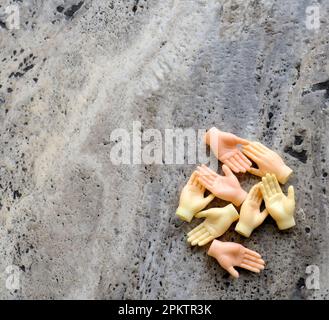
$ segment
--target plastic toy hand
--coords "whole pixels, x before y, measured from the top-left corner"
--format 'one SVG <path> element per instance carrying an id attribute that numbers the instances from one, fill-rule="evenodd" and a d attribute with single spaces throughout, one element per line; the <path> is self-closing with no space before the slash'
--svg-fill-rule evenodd
<path id="1" fill-rule="evenodd" d="M 212 193 L 206 197 L 204 197 L 205 187 L 201 185 L 198 181 L 196 172 L 193 172 L 188 182 L 184 187 L 181 193 L 180 197 L 179 206 L 176 211 L 176 215 L 178 215 L 181 219 L 185 221 L 190 222 L 195 214 L 207 206 L 215 197 Z"/>
<path id="2" fill-rule="evenodd" d="M 206 144 L 210 146 L 211 149 L 218 159 L 225 164 L 230 167 L 230 169 L 237 173 L 241 172 L 245 172 L 250 168 L 252 164 L 250 160 L 245 156 L 243 154 L 237 147 L 238 144 L 246 145 L 249 144 L 249 141 L 238 137 L 231 133 L 224 132 L 214 127 L 207 131 L 204 139 Z"/>
<path id="3" fill-rule="evenodd" d="M 262 194 L 260 190 L 260 183 L 252 187 L 241 207 L 240 212 L 240 218 L 238 223 L 236 226 L 235 231 L 236 231 L 246 237 L 249 237 L 253 230 L 263 223 L 268 214 L 266 209 L 260 212 L 260 207 L 263 200 Z"/>
<path id="4" fill-rule="evenodd" d="M 252 174 L 262 177 L 267 173 L 274 173 L 277 177 L 278 181 L 283 184 L 286 183 L 293 171 L 287 166 L 279 155 L 262 144 L 258 142 L 252 142 L 248 145 L 243 147 L 242 152 L 256 163 L 259 169 L 253 168 L 247 170 Z"/>
<path id="5" fill-rule="evenodd" d="M 260 188 L 264 198 L 266 207 L 269 213 L 273 218 L 276 222 L 280 230 L 284 230 L 295 226 L 295 221 L 293 215 L 295 210 L 295 206 L 294 189 L 292 185 L 288 189 L 288 198 L 284 195 L 276 178 L 274 174 L 266 174 L 266 176 L 262 178 L 262 182 Z"/>
<path id="6" fill-rule="evenodd" d="M 238 180 L 236 176 L 232 172 L 228 166 L 224 165 L 222 167 L 225 176 L 221 176 L 203 164 L 202 166 L 197 168 L 197 173 L 199 182 L 217 197 L 224 200 L 231 202 L 235 205 L 238 206 L 243 202 L 247 195 L 247 193 L 242 189 Z"/>
<path id="7" fill-rule="evenodd" d="M 231 242 L 222 242 L 214 239 L 208 251 L 208 255 L 216 259 L 221 266 L 223 268 L 229 272 L 234 278 L 238 278 L 239 274 L 234 267 L 235 266 L 243 268 L 253 272 L 259 273 L 260 271 L 264 269 L 265 262 L 257 252 L 251 250 L 246 248 L 240 244 L 235 243 Z"/>
<path id="8" fill-rule="evenodd" d="M 239 219 L 239 215 L 238 213 L 232 204 L 231 204 L 223 208 L 214 208 L 200 212 L 195 215 L 196 218 L 207 218 L 201 224 L 188 233 L 188 240 L 193 246 L 197 244 L 200 246 L 202 246 L 206 244 L 210 241 L 220 236 L 225 233 L 233 222 Z"/>

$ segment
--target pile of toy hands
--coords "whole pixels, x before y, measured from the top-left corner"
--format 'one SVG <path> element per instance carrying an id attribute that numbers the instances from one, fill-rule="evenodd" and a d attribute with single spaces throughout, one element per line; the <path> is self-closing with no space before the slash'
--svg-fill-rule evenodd
<path id="1" fill-rule="evenodd" d="M 202 246 L 212 241 L 208 254 L 216 259 L 223 268 L 236 278 L 239 276 L 235 266 L 259 273 L 264 267 L 265 263 L 257 252 L 248 249 L 240 244 L 229 242 L 223 242 L 215 240 L 227 231 L 233 222 L 238 221 L 235 228 L 236 231 L 246 237 L 250 236 L 254 229 L 261 225 L 269 213 L 275 221 L 279 229 L 284 230 L 295 226 L 294 214 L 295 208 L 294 186 L 289 186 L 287 197 L 282 191 L 279 183 L 285 184 L 292 173 L 291 169 L 287 166 L 279 155 L 259 142 L 252 142 L 238 137 L 230 133 L 223 132 L 215 128 L 211 128 L 205 135 L 205 143 L 209 145 L 216 156 L 223 164 L 222 168 L 224 175 L 220 175 L 204 165 L 199 166 L 193 173 L 181 192 L 179 206 L 176 213 L 182 220 L 189 222 L 194 218 L 205 218 L 201 224 L 188 233 L 188 241 L 192 246 L 197 245 Z M 247 172 L 262 177 L 262 181 L 252 187 L 248 193 L 242 189 L 238 180 L 234 173 Z M 232 203 L 222 208 L 213 208 L 201 211 L 216 197 Z M 264 199 L 266 210 L 259 211 Z M 204 196 L 206 189 L 210 192 L 209 196 Z M 251 160 L 259 167 L 254 169 Z M 240 215 L 235 207 L 240 207 Z M 241 145 L 241 150 L 237 147 Z"/>

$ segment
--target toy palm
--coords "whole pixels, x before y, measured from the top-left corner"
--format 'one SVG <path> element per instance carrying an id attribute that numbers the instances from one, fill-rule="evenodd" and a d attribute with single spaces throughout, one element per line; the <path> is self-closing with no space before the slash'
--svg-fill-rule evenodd
<path id="1" fill-rule="evenodd" d="M 208 144 L 213 152 L 219 160 L 231 168 L 236 173 L 242 172 L 246 172 L 250 168 L 252 164 L 250 160 L 245 156 L 243 154 L 237 147 L 238 144 L 246 145 L 250 143 L 247 140 L 240 138 L 233 134 L 221 131 L 214 127 L 207 131 L 204 139 L 206 144 Z"/>
<path id="2" fill-rule="evenodd" d="M 188 182 L 184 187 L 181 193 L 180 197 L 179 206 L 176 211 L 176 215 L 178 216 L 183 220 L 189 222 L 191 221 L 195 213 L 196 213 L 203 209 L 213 200 L 215 196 L 211 194 L 204 198 L 205 187 L 200 184 L 197 178 L 196 172 L 193 172 Z"/>
<path id="3" fill-rule="evenodd" d="M 260 190 L 260 183 L 252 187 L 241 207 L 240 212 L 240 218 L 238 223 L 236 226 L 235 231 L 245 236 L 245 237 L 249 237 L 253 230 L 263 223 L 268 214 L 266 209 L 260 212 L 260 207 L 263 200 L 262 194 Z"/>
<path id="4" fill-rule="evenodd" d="M 287 166 L 279 155 L 262 144 L 258 142 L 253 142 L 248 145 L 243 147 L 242 152 L 251 159 L 257 164 L 258 168 L 249 168 L 248 171 L 252 174 L 262 177 L 267 173 L 274 173 L 281 184 L 285 184 L 293 171 Z"/>
<path id="5" fill-rule="evenodd" d="M 280 230 L 284 230 L 295 226 L 295 221 L 293 216 L 295 209 L 295 204 L 294 189 L 292 185 L 288 189 L 288 196 L 284 195 L 276 178 L 275 174 L 266 174 L 266 176 L 262 178 L 262 182 L 260 188 L 264 198 L 266 207 L 269 213 L 273 218 L 276 222 Z"/>
<path id="6" fill-rule="evenodd" d="M 225 176 L 218 175 L 218 174 L 203 164 L 202 166 L 197 168 L 198 181 L 205 187 L 217 197 L 224 200 L 231 202 L 235 205 L 238 206 L 243 202 L 247 195 L 247 193 L 242 189 L 238 180 L 236 176 L 232 172 L 228 166 L 224 165 L 222 167 Z"/>
<path id="7" fill-rule="evenodd" d="M 243 268 L 253 272 L 259 273 L 260 271 L 264 269 L 265 262 L 257 252 L 251 250 L 246 248 L 240 244 L 235 243 L 231 242 L 222 242 L 214 239 L 208 251 L 208 255 L 214 257 L 222 267 L 226 270 L 235 278 L 239 277 L 238 271 L 234 268 L 235 266 Z"/>
<path id="8" fill-rule="evenodd" d="M 195 215 L 196 218 L 207 218 L 201 224 L 188 233 L 188 240 L 186 240 L 192 244 L 190 245 L 197 245 L 202 246 L 225 233 L 233 222 L 239 219 L 239 215 L 238 213 L 232 204 L 231 204 L 223 208 L 214 208 L 200 212 Z"/>

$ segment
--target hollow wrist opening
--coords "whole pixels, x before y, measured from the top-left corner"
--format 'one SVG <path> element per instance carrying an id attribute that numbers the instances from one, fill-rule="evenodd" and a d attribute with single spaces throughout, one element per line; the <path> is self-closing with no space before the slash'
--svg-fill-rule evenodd
<path id="1" fill-rule="evenodd" d="M 178 207 L 176 211 L 176 215 L 182 220 L 188 222 L 189 222 L 193 219 L 194 213 L 187 209 L 186 208 Z"/>
<path id="2" fill-rule="evenodd" d="M 251 234 L 253 230 L 254 229 L 246 225 L 240 221 L 239 221 L 236 226 L 235 231 L 242 235 L 246 237 L 249 237 Z"/>
<path id="3" fill-rule="evenodd" d="M 285 230 L 295 226 L 296 225 L 294 217 L 293 216 L 291 217 L 277 221 L 278 228 L 281 230 Z"/>
<path id="4" fill-rule="evenodd" d="M 281 184 L 285 184 L 288 180 L 292 174 L 293 172 L 293 170 L 287 166 L 285 165 L 284 165 L 280 172 L 280 173 L 277 178 L 278 180 Z"/>

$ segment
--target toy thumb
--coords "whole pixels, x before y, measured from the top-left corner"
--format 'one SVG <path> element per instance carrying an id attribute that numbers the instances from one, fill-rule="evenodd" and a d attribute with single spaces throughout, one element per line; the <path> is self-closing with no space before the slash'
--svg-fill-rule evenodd
<path id="1" fill-rule="evenodd" d="M 294 188 L 292 185 L 290 187 L 289 185 L 288 192 L 288 198 L 293 201 L 295 197 Z"/>
<path id="2" fill-rule="evenodd" d="M 239 276 L 239 274 L 233 266 L 229 267 L 227 270 L 234 278 L 238 278 Z"/>
<path id="3" fill-rule="evenodd" d="M 211 194 L 208 195 L 208 196 L 203 199 L 204 203 L 205 206 L 209 204 L 215 197 L 215 195 Z"/>

